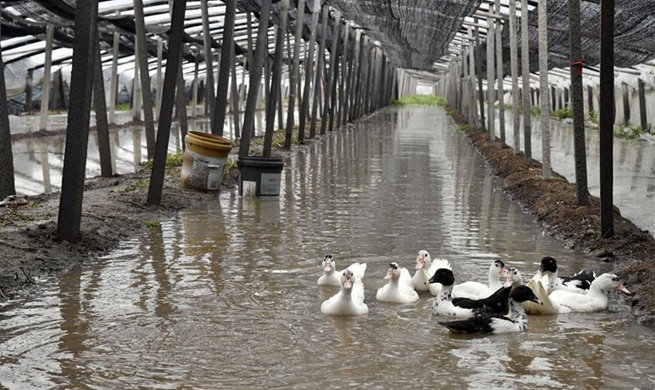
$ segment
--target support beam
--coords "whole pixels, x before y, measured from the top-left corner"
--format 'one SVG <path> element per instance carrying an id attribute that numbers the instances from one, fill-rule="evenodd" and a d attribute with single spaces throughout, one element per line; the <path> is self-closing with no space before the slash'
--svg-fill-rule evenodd
<path id="1" fill-rule="evenodd" d="M 317 33 L 317 29 L 320 11 L 320 2 L 316 1 L 314 3 L 314 8 L 312 11 L 312 21 L 310 31 L 309 48 L 304 67 L 305 74 L 304 89 L 302 97 L 302 107 L 299 116 L 299 125 L 298 140 L 300 143 L 304 142 L 305 136 L 305 129 L 306 121 L 309 111 L 309 105 L 311 93 L 311 84 L 313 79 L 315 42 Z"/>
<path id="2" fill-rule="evenodd" d="M 540 121 L 542 137 L 542 175 L 545 180 L 550 179 L 552 170 L 551 165 L 551 155 L 550 151 L 551 147 L 550 114 L 549 106 L 548 65 L 548 39 L 547 26 L 548 20 L 547 5 L 547 1 L 539 1 L 538 8 L 539 41 L 538 45 L 539 51 L 539 68 L 540 90 L 539 96 L 540 112 Z"/>
<path id="3" fill-rule="evenodd" d="M 322 76 L 324 65 L 326 38 L 328 29 L 329 11 L 329 7 L 326 3 L 323 7 L 321 21 L 321 35 L 319 48 L 316 57 L 316 69 L 314 83 L 314 90 L 310 131 L 309 138 L 312 139 L 316 136 L 316 131 L 317 119 L 321 99 L 323 94 L 322 81 Z"/>
<path id="4" fill-rule="evenodd" d="M 333 108 L 334 108 L 330 101 L 331 101 L 333 93 L 333 86 L 335 74 L 336 60 L 338 56 L 338 44 L 340 40 L 341 12 L 337 10 L 335 13 L 335 19 L 332 34 L 333 38 L 330 53 L 330 62 L 326 84 L 326 91 L 323 108 L 323 116 L 321 119 L 321 135 L 325 134 L 328 127 L 328 118 L 330 125 L 330 130 L 332 130 L 333 116 L 334 113 Z"/>
<path id="5" fill-rule="evenodd" d="M 211 126 L 213 134 L 223 136 L 227 105 L 228 91 L 231 60 L 231 53 L 233 49 L 234 26 L 236 11 L 236 0 L 225 0 L 226 7 L 224 21 L 223 34 L 218 81 L 217 92 L 214 109 L 212 110 L 213 118 Z"/>
<path id="6" fill-rule="evenodd" d="M 143 0 L 133 0 L 134 8 L 134 17 L 136 29 L 137 51 L 139 71 L 141 86 L 142 103 L 144 115 L 144 121 L 147 149 L 147 156 L 149 160 L 153 158 L 155 145 L 155 128 L 153 113 L 153 103 L 149 68 L 143 5 Z M 139 110 L 137 104 L 135 109 Z"/>
<path id="7" fill-rule="evenodd" d="M 13 155 L 11 141 L 10 123 L 8 113 L 6 86 L 5 77 L 0 77 L 0 166 L 3 166 L 0 170 L 0 201 L 11 195 L 16 195 L 14 174 Z M 4 75 L 4 64 L 1 52 L 0 55 L 0 73 Z"/>
<path id="8" fill-rule="evenodd" d="M 600 29 L 601 33 L 600 62 L 600 107 L 602 107 L 599 120 L 600 124 L 600 195 L 601 239 L 611 238 L 614 234 L 613 213 L 613 127 L 615 116 L 614 83 L 614 18 L 615 4 L 614 0 L 601 0 L 601 22 Z"/>
<path id="9" fill-rule="evenodd" d="M 59 210 L 58 214 L 57 235 L 58 240 L 73 242 L 79 239 L 80 233 L 86 164 L 94 68 L 94 64 L 96 57 L 96 22 L 98 11 L 98 3 L 94 0 L 78 0 L 76 4 L 71 79 L 70 101 L 68 114 L 64 162 Z"/>
<path id="10" fill-rule="evenodd" d="M 249 88 L 244 116 L 244 122 L 239 153 L 239 157 L 246 157 L 249 155 L 251 132 L 254 127 L 255 112 L 262 73 L 262 68 L 268 49 L 266 44 L 267 40 L 269 19 L 272 0 L 262 0 L 260 14 L 258 31 L 257 32 L 257 41 L 253 61 L 250 68 Z"/>
<path id="11" fill-rule="evenodd" d="M 209 25 L 209 11 L 208 0 L 201 0 L 201 13 L 203 33 L 203 42 L 205 58 L 205 63 L 206 97 L 205 104 L 208 108 L 210 121 L 211 121 L 210 126 L 213 134 L 218 134 L 217 126 L 219 125 L 215 123 L 215 89 L 213 58 L 212 47 L 211 49 L 212 38 Z M 225 22 L 228 22 L 227 18 L 228 18 L 230 14 L 226 8 Z M 226 1 L 227 6 L 228 8 L 233 0 Z"/>
<path id="12" fill-rule="evenodd" d="M 111 152 L 109 136 L 109 130 L 105 92 L 105 88 L 102 64 L 100 52 L 101 51 L 99 43 L 97 41 L 95 53 L 95 65 L 93 85 L 93 95 L 96 124 L 96 135 L 98 142 L 98 147 L 100 160 L 101 176 L 105 177 L 109 177 L 113 176 L 111 158 Z"/>
<path id="13" fill-rule="evenodd" d="M 267 105 L 266 122 L 266 127 L 263 150 L 263 157 L 271 157 L 271 152 L 275 121 L 276 110 L 281 88 L 282 61 L 284 54 L 284 36 L 286 30 L 289 6 L 289 0 L 281 0 L 279 19 L 279 24 L 276 28 L 275 49 L 275 59 L 273 64 L 271 90 L 269 96 L 269 101 Z"/>
<path id="14" fill-rule="evenodd" d="M 645 96 L 645 91 L 643 79 L 639 78 L 638 81 L 639 106 L 640 116 L 640 126 L 643 131 L 648 130 L 647 116 Z"/>
<path id="15" fill-rule="evenodd" d="M 344 28 L 344 41 L 341 50 L 341 60 L 339 84 L 339 90 L 338 94 L 339 98 L 339 102 L 337 114 L 337 121 L 336 125 L 339 129 L 345 122 L 343 116 L 344 108 L 346 103 L 345 88 L 347 88 L 346 80 L 349 69 L 348 64 L 348 50 L 350 31 L 349 29 L 350 25 L 346 20 Z"/>
<path id="16" fill-rule="evenodd" d="M 49 101 L 52 57 L 54 33 L 54 25 L 50 24 L 47 24 L 46 29 L 46 43 L 45 58 L 42 82 L 42 89 L 40 113 L 40 118 L 39 131 L 46 131 L 47 124 L 49 105 Z"/>
<path id="17" fill-rule="evenodd" d="M 516 14 L 516 0 L 510 0 L 509 24 L 510 50 L 510 59 L 512 83 L 512 108 L 513 132 L 514 154 L 518 153 L 521 149 L 520 144 L 520 122 L 521 120 L 519 110 L 520 101 L 518 83 L 519 70 L 518 65 L 518 48 L 517 37 Z"/>
<path id="18" fill-rule="evenodd" d="M 521 0 L 521 44 L 523 93 L 523 110 L 524 132 L 524 158 L 526 162 L 531 162 L 532 158 L 531 151 L 531 109 L 529 59 L 529 41 L 528 18 L 528 13 L 527 0 Z"/>
<path id="19" fill-rule="evenodd" d="M 487 126 L 488 134 L 490 140 L 495 140 L 495 109 L 494 105 L 496 100 L 495 95 L 495 52 L 494 48 L 495 44 L 495 36 L 494 23 L 492 18 L 487 18 L 487 24 L 489 28 L 487 36 L 487 44 L 486 49 L 487 53 L 487 106 L 488 122 Z"/>
<path id="20" fill-rule="evenodd" d="M 232 107 L 234 126 L 234 139 L 240 138 L 240 130 L 241 126 L 240 117 L 240 106 L 239 102 L 240 98 L 238 90 L 236 70 L 236 65 L 235 44 L 234 39 L 230 44 L 231 48 L 230 55 L 231 77 L 231 87 Z M 245 69 L 243 71 L 245 74 Z"/>
<path id="21" fill-rule="evenodd" d="M 475 55 L 476 69 L 478 84 L 479 97 L 480 115 L 480 130 L 486 133 L 486 126 L 484 110 L 484 101 L 483 84 L 482 80 L 483 76 L 482 74 L 480 46 L 479 32 L 479 28 L 476 26 L 475 33 L 475 48 L 477 52 Z"/>
<path id="22" fill-rule="evenodd" d="M 297 84 L 299 84 L 300 74 L 300 45 L 302 38 L 302 32 L 304 25 L 304 18 L 305 0 L 298 0 L 297 13 L 297 18 L 295 24 L 294 46 L 292 67 L 289 73 L 289 95 L 287 117 L 287 121 L 285 131 L 285 139 L 284 148 L 290 150 L 292 142 L 294 121 Z M 301 106 L 299 101 L 298 107 Z"/>
<path id="23" fill-rule="evenodd" d="M 585 130 L 583 106 L 582 55 L 580 28 L 581 30 L 580 13 L 580 0 L 569 0 L 568 4 L 569 8 L 569 21 L 570 31 L 569 35 L 570 47 L 570 60 L 572 64 L 579 64 L 576 66 L 571 66 L 570 71 L 572 99 L 573 106 L 574 146 L 575 175 L 576 179 L 576 199 L 578 205 L 584 205 L 588 204 L 588 189 L 587 178 L 586 149 Z M 589 89 L 589 102 L 593 104 L 593 90 Z"/>
<path id="24" fill-rule="evenodd" d="M 499 114 L 499 127 L 501 144 L 504 148 L 506 144 L 505 123 L 504 90 L 503 56 L 502 33 L 501 28 L 502 24 L 499 20 L 495 20 L 496 27 L 495 28 L 496 35 L 495 40 L 496 47 L 497 71 L 497 79 Z M 495 11 L 496 15 L 500 15 L 500 0 L 495 0 Z"/>
<path id="25" fill-rule="evenodd" d="M 630 113 L 629 91 L 629 87 L 626 83 L 622 83 L 621 87 L 622 93 L 622 98 L 624 117 L 624 125 L 628 126 L 631 118 Z"/>

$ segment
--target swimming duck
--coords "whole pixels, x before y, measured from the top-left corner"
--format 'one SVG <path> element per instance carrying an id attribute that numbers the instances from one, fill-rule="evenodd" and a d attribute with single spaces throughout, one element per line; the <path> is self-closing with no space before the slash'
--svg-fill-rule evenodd
<path id="1" fill-rule="evenodd" d="M 495 314 L 481 314 L 465 320 L 440 323 L 453 333 L 504 333 L 524 331 L 527 330 L 528 322 L 527 315 L 523 309 L 521 304 L 529 300 L 539 304 L 539 300 L 529 287 L 522 285 L 513 289 L 510 295 L 509 304 L 509 314 L 506 316 Z"/>
<path id="2" fill-rule="evenodd" d="M 412 282 L 415 290 L 420 291 L 430 291 L 433 296 L 438 296 L 441 290 L 441 285 L 437 283 L 428 284 L 428 281 L 438 268 L 444 268 L 451 269 L 451 265 L 447 260 L 438 258 L 433 261 L 432 260 L 429 253 L 425 250 L 420 250 L 416 260 L 416 272 L 412 278 Z"/>
<path id="3" fill-rule="evenodd" d="M 523 302 L 523 309 L 529 314 L 549 315 L 570 313 L 572 311 L 566 306 L 560 305 L 559 303 L 551 300 L 544 285 L 539 281 L 532 279 L 528 282 L 527 286 L 530 287 L 541 302 L 541 304 L 536 304 L 530 301 Z M 577 293 L 572 294 L 581 295 Z"/>
<path id="4" fill-rule="evenodd" d="M 499 289 L 502 285 L 500 280 L 501 276 L 506 276 L 507 272 L 504 262 L 500 260 L 496 260 L 489 266 L 488 279 L 488 285 L 479 282 L 469 281 L 454 286 L 452 292 L 453 297 L 463 297 L 473 299 L 482 299 L 487 297 Z"/>
<path id="5" fill-rule="evenodd" d="M 361 279 L 355 277 L 352 271 L 345 269 L 341 275 L 341 291 L 321 304 L 321 310 L 324 314 L 340 316 L 350 316 L 363 315 L 368 313 L 368 308 L 364 301 L 364 288 Z"/>
<path id="6" fill-rule="evenodd" d="M 378 301 L 395 303 L 411 303 L 417 301 L 419 298 L 418 294 L 414 289 L 409 271 L 405 267 L 400 267 L 397 263 L 393 262 L 389 264 L 386 275 L 384 279 L 389 281 L 386 285 L 382 287 L 377 291 L 376 298 Z"/>
<path id="7" fill-rule="evenodd" d="M 583 294 L 562 290 L 553 291 L 550 295 L 550 301 L 569 308 L 571 312 L 593 312 L 605 310 L 607 308 L 609 299 L 605 292 L 606 291 L 616 290 L 624 293 L 630 296 L 630 291 L 625 288 L 617 276 L 611 273 L 604 273 L 593 281 L 587 293 Z"/>
<path id="8" fill-rule="evenodd" d="M 322 262 L 322 265 L 324 272 L 318 280 L 317 283 L 319 285 L 338 286 L 342 285 L 341 279 L 342 271 L 336 271 L 336 264 L 332 255 L 326 254 Z M 363 279 L 366 271 L 367 265 L 366 263 L 352 263 L 347 269 L 351 271 L 356 278 Z"/>
<path id="9" fill-rule="evenodd" d="M 508 314 L 509 305 L 508 301 L 512 288 L 522 285 L 523 282 L 521 273 L 515 268 L 509 268 L 508 273 L 507 280 L 505 284 L 490 296 L 484 299 L 474 300 L 467 298 L 453 298 L 452 301 L 455 306 L 473 309 L 477 314 L 482 313 Z"/>
<path id="10" fill-rule="evenodd" d="M 547 256 L 542 259 L 539 272 L 542 274 L 541 281 L 549 294 L 556 290 L 564 290 L 579 293 L 585 293 L 589 288 L 595 277 L 595 272 L 583 270 L 570 277 L 560 277 L 558 274 L 558 268 L 556 260 L 554 258 Z"/>
<path id="11" fill-rule="evenodd" d="M 436 315 L 458 317 L 470 317 L 476 314 L 476 307 L 462 307 L 454 305 L 451 294 L 455 278 L 451 269 L 439 268 L 429 280 L 429 284 L 441 284 L 441 291 L 438 297 L 433 299 L 432 308 L 432 312 Z"/>

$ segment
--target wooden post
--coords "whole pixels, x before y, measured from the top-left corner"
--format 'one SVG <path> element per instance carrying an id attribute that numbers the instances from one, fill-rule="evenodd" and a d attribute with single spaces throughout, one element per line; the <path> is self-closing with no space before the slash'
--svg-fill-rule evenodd
<path id="1" fill-rule="evenodd" d="M 183 58 L 181 55 L 180 59 L 179 70 L 177 78 L 176 99 L 175 97 L 176 105 L 176 113 L 179 124 L 183 150 L 185 150 L 185 137 L 188 132 L 187 109 L 186 83 L 183 70 Z M 181 50 L 184 50 L 183 46 Z"/>
<path id="2" fill-rule="evenodd" d="M 25 109 L 23 110 L 32 115 L 33 107 L 32 103 L 33 95 L 33 75 L 34 69 L 32 68 L 28 69 L 28 73 L 26 83 L 26 87 L 25 91 L 26 97 Z"/>
<path id="3" fill-rule="evenodd" d="M 221 129 L 220 134 L 217 128 L 219 125 L 222 130 L 223 125 L 222 123 L 216 123 L 215 108 L 215 88 L 213 59 L 212 46 L 212 39 L 209 25 L 208 0 L 201 0 L 201 13 L 203 33 L 203 41 L 206 69 L 205 68 L 206 94 L 205 106 L 208 107 L 208 111 L 210 119 L 211 130 L 213 134 L 223 135 Z M 225 23 L 229 22 L 227 19 L 231 16 L 228 10 L 233 0 L 225 1 L 226 4 Z M 234 17 L 232 14 L 232 27 L 234 22 Z M 220 80 L 218 86 L 220 89 Z"/>
<path id="4" fill-rule="evenodd" d="M 326 91 L 323 109 L 323 115 L 321 119 L 321 135 L 325 135 L 328 125 L 328 115 L 329 117 L 330 124 L 333 123 L 334 106 L 330 102 L 333 92 L 333 85 L 335 74 L 336 60 L 338 56 L 338 46 L 340 39 L 341 11 L 335 10 L 335 16 L 334 25 L 332 33 L 332 44 L 330 54 L 330 62 L 326 84 Z M 331 125 L 329 129 L 332 130 Z"/>
<path id="5" fill-rule="evenodd" d="M 199 82 L 198 78 L 199 66 L 199 55 L 195 56 L 194 72 L 194 76 L 192 86 L 192 112 L 191 116 L 194 117 L 197 115 L 197 110 Z"/>
<path id="6" fill-rule="evenodd" d="M 527 0 L 521 0 L 521 44 L 523 95 L 523 109 L 524 131 L 524 158 L 526 162 L 530 162 L 532 160 L 531 149 L 531 120 L 530 79 L 530 72 L 529 68 L 530 64 L 529 53 L 529 40 L 528 13 Z"/>
<path id="7" fill-rule="evenodd" d="M 297 8 L 297 16 L 295 24 L 294 47 L 292 68 L 289 74 L 289 80 L 290 86 L 286 127 L 285 132 L 285 140 L 284 149 L 291 149 L 295 110 L 295 106 L 297 83 L 299 87 L 300 71 L 300 45 L 302 38 L 302 32 L 304 24 L 305 0 L 299 0 Z M 298 107 L 301 106 L 299 101 Z"/>
<path id="8" fill-rule="evenodd" d="M 601 19 L 600 32 L 601 36 L 600 49 L 600 106 L 603 110 L 600 110 L 600 194 L 601 238 L 606 239 L 614 236 L 613 211 L 613 128 L 615 116 L 614 83 L 614 14 L 615 4 L 614 0 L 601 0 Z"/>
<path id="9" fill-rule="evenodd" d="M 231 77 L 231 82 L 232 110 L 234 118 L 234 135 L 235 139 L 240 137 L 240 130 L 241 126 L 240 119 L 240 112 L 239 95 L 237 82 L 236 67 L 235 44 L 234 40 L 230 43 L 231 47 L 230 55 Z"/>
<path id="10" fill-rule="evenodd" d="M 359 58 L 361 34 L 361 30 L 357 29 L 355 32 L 355 36 L 352 60 L 349 68 L 348 87 L 346 90 L 347 97 L 346 118 L 344 121 L 349 122 L 353 121 L 354 117 L 354 104 L 356 93 L 356 81 L 358 77 Z"/>
<path id="11" fill-rule="evenodd" d="M 349 23 L 345 20 L 344 33 L 344 41 L 341 47 L 341 60 L 339 84 L 339 93 L 338 91 L 339 102 L 337 114 L 337 122 L 336 127 L 341 127 L 344 122 L 343 114 L 345 110 L 344 111 L 344 107 L 346 103 L 345 88 L 347 88 L 346 80 L 348 71 L 348 49 L 350 32 L 349 27 Z"/>
<path id="12" fill-rule="evenodd" d="M 505 120 L 504 93 L 503 47 L 502 42 L 502 30 L 500 21 L 495 21 L 496 23 L 495 29 L 496 35 L 495 43 L 496 45 L 496 51 L 497 67 L 496 65 L 497 75 L 498 100 L 499 108 L 499 126 L 501 145 L 506 147 Z M 499 16 L 501 15 L 500 6 L 500 0 L 495 0 L 495 14 Z"/>
<path id="13" fill-rule="evenodd" d="M 281 87 L 282 60 L 284 55 L 284 35 L 286 30 L 289 6 L 289 0 L 281 0 L 279 19 L 279 24 L 276 28 L 275 49 L 275 58 L 273 66 L 271 90 L 269 96 L 270 100 L 267 105 L 266 125 L 266 129 L 264 141 L 263 152 L 263 157 L 271 157 L 271 152 L 275 118 L 277 105 Z"/>
<path id="14" fill-rule="evenodd" d="M 135 38 L 134 45 L 134 62 L 132 86 L 132 113 L 133 121 L 136 122 L 140 121 L 141 115 L 141 100 L 139 74 L 139 69 L 138 42 Z"/>
<path id="15" fill-rule="evenodd" d="M 158 122 L 161 110 L 161 106 L 163 90 L 162 66 L 163 54 L 163 42 L 161 36 L 157 36 L 157 59 L 156 82 L 157 87 L 156 106 L 156 116 Z"/>
<path id="16" fill-rule="evenodd" d="M 486 132 L 486 123 L 484 111 L 484 98 L 482 78 L 483 78 L 482 74 L 481 59 L 481 53 L 476 53 L 475 57 L 476 65 L 476 69 L 478 84 L 479 95 L 480 117 L 480 130 Z M 480 47 L 479 28 L 476 26 L 474 35 L 475 37 L 475 49 L 481 51 Z"/>
<path id="17" fill-rule="evenodd" d="M 137 52 L 135 53 L 138 58 L 139 73 L 141 85 L 141 92 L 143 107 L 148 158 L 149 160 L 153 158 L 155 145 L 155 133 L 153 111 L 153 103 L 151 85 L 149 70 L 147 46 L 143 6 L 143 0 L 133 0 L 134 8 L 134 14 L 136 30 Z M 137 108 L 140 117 L 140 111 L 137 104 Z"/>
<path id="18" fill-rule="evenodd" d="M 244 120 L 240 148 L 239 153 L 239 157 L 245 157 L 249 155 L 251 132 L 254 127 L 255 112 L 261 79 L 263 62 L 268 51 L 267 43 L 268 27 L 271 4 L 271 0 L 262 0 L 260 14 L 256 48 L 250 70 L 249 88 L 244 116 Z"/>
<path id="19" fill-rule="evenodd" d="M 547 27 L 548 18 L 546 1 L 540 1 L 538 5 L 538 18 L 539 40 L 538 44 L 539 54 L 540 102 L 540 120 L 542 136 L 542 175 L 545 180 L 551 178 L 551 157 L 550 150 L 551 146 L 550 115 L 548 93 L 549 95 L 548 76 L 548 32 Z M 528 112 L 528 115 L 532 114 Z"/>
<path id="20" fill-rule="evenodd" d="M 113 51 L 112 66 L 110 84 L 110 93 L 109 104 L 108 121 L 111 125 L 115 124 L 115 107 L 117 100 L 117 92 L 118 76 L 117 71 L 119 52 L 119 45 L 120 35 L 116 31 L 113 35 Z"/>
<path id="21" fill-rule="evenodd" d="M 16 195 L 14 174 L 13 155 L 11 141 L 10 121 L 8 115 L 7 99 L 5 78 L 0 76 L 0 101 L 3 104 L 0 104 L 0 166 L 3 166 L 0 170 L 0 201 L 10 195 Z M 0 49 L 0 71 L 4 76 L 4 64 L 1 51 Z M 28 74 L 28 83 L 31 83 L 32 69 Z M 31 100 L 31 89 L 30 91 L 30 102 Z"/>
<path id="22" fill-rule="evenodd" d="M 639 106 L 640 116 L 640 126 L 643 131 L 648 130 L 647 116 L 645 96 L 645 91 L 643 79 L 639 78 L 638 81 Z"/>
<path id="23" fill-rule="evenodd" d="M 495 61 L 494 56 L 495 34 L 494 21 L 491 17 L 487 17 L 487 23 L 488 27 L 486 52 L 487 56 L 487 106 L 488 124 L 487 126 L 489 139 L 493 141 L 495 138 L 495 86 L 495 70 L 494 65 Z"/>
<path id="24" fill-rule="evenodd" d="M 593 88 L 592 86 L 588 86 L 587 89 L 587 96 L 589 109 L 589 113 L 591 113 L 591 111 L 594 111 L 594 95 Z"/>
<path id="25" fill-rule="evenodd" d="M 476 78 L 475 71 L 475 48 L 473 44 L 473 30 L 470 26 L 467 29 L 469 40 L 468 38 L 467 42 L 469 57 L 468 56 L 469 62 L 468 70 L 469 74 L 469 83 L 468 87 L 469 93 L 469 125 L 471 129 L 477 129 L 477 118 L 475 82 Z"/>
<path id="26" fill-rule="evenodd" d="M 624 125 L 629 126 L 630 116 L 629 97 L 629 93 L 628 86 L 626 83 L 622 83 L 622 97 L 624 116 Z"/>
<path id="27" fill-rule="evenodd" d="M 217 91 L 215 106 L 213 110 L 212 133 L 220 136 L 224 136 L 224 125 L 226 113 L 231 59 L 231 55 L 234 48 L 233 40 L 234 34 L 234 27 L 236 11 L 236 0 L 225 0 L 226 6 L 223 31 L 223 35 L 220 62 Z"/>
<path id="28" fill-rule="evenodd" d="M 50 24 L 47 24 L 46 29 L 46 44 L 45 59 L 42 83 L 41 108 L 40 109 L 40 120 L 39 131 L 46 131 L 49 106 L 49 100 L 51 72 L 52 57 L 54 33 L 54 25 Z"/>
<path id="29" fill-rule="evenodd" d="M 158 132 L 156 140 L 156 145 L 152 171 L 150 178 L 147 203 L 150 205 L 159 205 L 161 201 L 165 172 L 165 168 L 172 118 L 173 107 L 175 102 L 175 91 L 178 78 L 178 74 L 181 74 L 182 42 L 184 31 L 184 24 L 186 5 L 186 0 L 175 0 L 173 4 L 168 50 L 168 57 L 164 80 L 161 111 L 158 126 Z"/>
<path id="30" fill-rule="evenodd" d="M 521 149 L 521 117 L 519 113 L 519 105 L 521 101 L 519 95 L 519 81 L 518 77 L 519 73 L 519 66 L 518 43 L 516 39 L 516 0 L 509 0 L 509 40 L 510 64 L 512 71 L 512 127 L 514 130 L 514 154 L 518 153 Z"/>
<path id="31" fill-rule="evenodd" d="M 304 88 L 302 100 L 302 108 L 299 117 L 299 126 L 298 141 L 302 143 L 305 137 L 305 129 L 306 119 L 309 112 L 309 106 L 311 90 L 311 85 L 313 73 L 313 66 L 316 35 L 317 35 L 317 30 L 320 6 L 320 2 L 316 1 L 314 3 L 314 8 L 312 11 L 312 21 L 310 33 L 309 50 L 305 64 L 305 75 Z"/>
<path id="32" fill-rule="evenodd" d="M 98 3 L 93 0 L 81 0 L 76 3 L 74 30 L 75 37 L 73 48 L 70 100 L 70 108 L 68 115 L 66 141 L 62 182 L 57 228 L 57 238 L 61 241 L 78 241 L 80 233 L 85 174 L 92 93 L 94 66 L 96 55 L 96 21 L 98 10 Z"/>
<path id="33" fill-rule="evenodd" d="M 314 90 L 310 131 L 309 138 L 314 138 L 316 135 L 316 128 L 318 112 L 323 91 L 322 84 L 322 70 L 324 66 L 324 58 L 329 14 L 329 8 L 327 4 L 323 6 L 321 21 L 321 34 L 319 48 L 316 54 L 316 67 L 314 83 Z"/>
<path id="34" fill-rule="evenodd" d="M 111 151 L 109 137 L 109 133 L 104 80 L 99 41 L 96 42 L 96 50 L 95 67 L 93 85 L 93 94 L 96 124 L 96 134 L 98 143 L 101 171 L 101 176 L 110 178 L 113 174 L 111 160 Z"/>
<path id="35" fill-rule="evenodd" d="M 587 180 L 586 147 L 584 117 L 583 106 L 582 60 L 580 16 L 580 0 L 569 0 L 568 4 L 569 10 L 569 29 L 570 59 L 571 63 L 576 65 L 571 66 L 570 72 L 573 109 L 574 134 L 573 138 L 574 144 L 574 152 L 576 187 L 576 199 L 578 205 L 584 205 L 588 204 L 588 187 Z M 593 99 L 593 91 L 590 92 L 590 99 Z"/>

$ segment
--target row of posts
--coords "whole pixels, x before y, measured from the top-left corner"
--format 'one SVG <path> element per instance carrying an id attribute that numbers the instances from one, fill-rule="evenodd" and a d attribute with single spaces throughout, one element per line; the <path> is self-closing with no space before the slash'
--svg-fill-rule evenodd
<path id="1" fill-rule="evenodd" d="M 486 26 L 477 22 L 467 22 L 467 35 L 459 38 L 459 46 L 446 70 L 445 76 L 436 87 L 437 92 L 447 99 L 452 109 L 462 113 L 471 127 L 484 131 L 492 141 L 496 138 L 495 104 L 498 99 L 499 131 L 501 146 L 507 146 L 505 135 L 505 121 L 503 57 L 500 20 L 507 19 L 500 14 L 500 0 L 495 0 L 495 9 L 477 13 L 486 15 Z M 550 125 L 551 93 L 553 109 L 556 103 L 554 91 L 549 87 L 547 1 L 538 1 L 539 71 L 539 88 L 533 93 L 530 83 L 528 0 L 521 0 L 520 37 L 521 71 L 518 66 L 517 17 L 517 1 L 511 0 L 509 4 L 508 24 L 510 41 L 510 62 L 514 152 L 519 153 L 522 145 L 525 162 L 532 163 L 531 141 L 532 104 L 539 103 L 542 138 L 542 170 L 544 179 L 549 179 L 552 173 L 550 153 Z M 613 167 L 613 128 L 615 116 L 614 62 L 613 58 L 614 0 L 602 0 L 600 7 L 601 12 L 600 95 L 599 105 L 600 141 L 601 232 L 603 239 L 613 236 L 613 208 L 612 203 Z M 570 76 L 571 85 L 570 92 L 573 115 L 573 132 L 577 204 L 588 205 L 588 196 L 582 74 L 584 60 L 581 50 L 580 11 L 580 0 L 569 0 L 568 5 L 569 10 Z M 482 74 L 482 57 L 480 41 L 480 28 L 486 28 L 486 75 Z M 639 81 L 640 105 L 642 128 L 647 128 L 643 82 Z M 624 116 L 629 119 L 629 105 L 624 91 Z M 593 90 L 588 86 L 589 107 L 593 109 Z M 482 78 L 487 80 L 486 94 L 483 88 Z M 519 135 L 523 123 L 523 145 Z M 518 77 L 522 77 L 522 92 L 518 83 Z M 476 107 L 476 80 L 479 111 Z M 496 97 L 495 82 L 500 97 Z"/>

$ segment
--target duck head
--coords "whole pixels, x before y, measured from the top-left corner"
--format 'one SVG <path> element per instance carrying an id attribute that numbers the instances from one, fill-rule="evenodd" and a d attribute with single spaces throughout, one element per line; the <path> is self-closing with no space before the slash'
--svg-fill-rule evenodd
<path id="1" fill-rule="evenodd" d="M 431 262 L 430 254 L 425 250 L 421 250 L 418 254 L 416 262 L 416 269 L 429 269 Z"/>
<path id="2" fill-rule="evenodd" d="M 592 284 L 592 285 L 596 284 L 600 286 L 602 290 L 608 291 L 615 290 L 622 292 L 628 295 L 631 294 L 629 290 L 623 286 L 622 282 L 619 279 L 617 275 L 610 273 L 606 273 L 599 276 Z"/>
<path id="3" fill-rule="evenodd" d="M 540 268 L 539 270 L 543 273 L 548 272 L 554 273 L 558 271 L 557 262 L 554 258 L 548 256 L 543 258 L 542 257 Z"/>
<path id="4" fill-rule="evenodd" d="M 492 273 L 496 273 L 500 276 L 502 276 L 506 277 L 508 272 L 503 261 L 499 260 L 495 260 L 490 267 L 490 272 Z"/>
<path id="5" fill-rule="evenodd" d="M 390 263 L 387 269 L 387 272 L 384 278 L 386 280 L 393 279 L 397 279 L 400 277 L 401 269 L 401 268 L 397 263 L 394 262 Z"/>
<path id="6" fill-rule="evenodd" d="M 355 279 L 354 274 L 349 270 L 347 269 L 343 271 L 341 278 L 342 285 L 344 289 L 348 290 L 352 288 L 355 281 Z"/>
<path id="7" fill-rule="evenodd" d="M 322 266 L 323 266 L 325 272 L 329 273 L 335 270 L 335 262 L 332 255 L 328 254 L 326 254 L 322 262 Z"/>
<path id="8" fill-rule="evenodd" d="M 508 267 L 507 277 L 507 281 L 511 286 L 516 287 L 517 287 L 523 284 L 523 278 L 519 270 L 515 268 L 511 267 L 509 269 Z"/>
<path id="9" fill-rule="evenodd" d="M 529 287 L 524 285 L 522 285 L 513 289 L 510 295 L 510 298 L 519 303 L 530 301 L 534 302 L 540 305 L 544 305 L 543 304 Z"/>
<path id="10" fill-rule="evenodd" d="M 450 286 L 454 284 L 454 275 L 452 271 L 448 269 L 444 268 L 439 268 L 435 273 L 429 280 L 428 283 L 439 283 L 445 286 Z"/>

